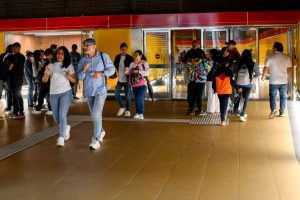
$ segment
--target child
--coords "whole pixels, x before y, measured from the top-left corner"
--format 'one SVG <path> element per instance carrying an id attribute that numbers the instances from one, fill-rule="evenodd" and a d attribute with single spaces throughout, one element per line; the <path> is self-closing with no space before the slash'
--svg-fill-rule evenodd
<path id="1" fill-rule="evenodd" d="M 147 83 L 145 77 L 147 77 L 148 76 L 150 72 L 148 62 L 147 64 L 146 59 L 140 50 L 136 50 L 134 54 L 134 62 L 131 63 L 128 70 L 127 74 L 129 75 L 129 82 L 133 89 L 134 96 L 136 109 L 136 113 L 134 116 L 135 120 L 136 119 L 144 120 L 144 97 L 146 90 L 146 85 Z"/>
<path id="2" fill-rule="evenodd" d="M 232 71 L 228 68 L 228 63 L 224 58 L 222 62 L 221 62 L 220 66 L 215 75 L 215 77 L 213 81 L 213 88 L 214 92 L 218 94 L 218 96 L 220 103 L 221 123 L 222 127 L 223 126 L 227 125 L 226 120 L 227 122 L 227 115 L 228 101 L 232 93 L 232 87 L 234 86 L 233 75 Z"/>

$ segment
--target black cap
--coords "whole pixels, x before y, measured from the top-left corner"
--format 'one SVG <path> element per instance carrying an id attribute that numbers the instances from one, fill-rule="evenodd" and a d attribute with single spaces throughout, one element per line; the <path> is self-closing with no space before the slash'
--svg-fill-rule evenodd
<path id="1" fill-rule="evenodd" d="M 234 40 L 230 40 L 224 44 L 228 45 L 231 44 L 233 45 L 236 45 L 236 42 Z"/>

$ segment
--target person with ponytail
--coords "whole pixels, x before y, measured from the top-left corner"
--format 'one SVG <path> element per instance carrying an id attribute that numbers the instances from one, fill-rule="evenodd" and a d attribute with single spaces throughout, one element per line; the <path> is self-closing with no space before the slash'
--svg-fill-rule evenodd
<path id="1" fill-rule="evenodd" d="M 147 82 L 146 78 L 149 74 L 150 70 L 149 71 L 149 66 L 144 55 L 143 54 L 141 50 L 136 50 L 134 53 L 134 60 L 130 65 L 128 69 L 127 73 L 129 76 L 129 83 L 132 87 L 134 95 L 135 103 L 136 113 L 134 116 L 135 120 L 136 119 L 144 120 L 144 98 L 146 90 L 146 86 Z"/>

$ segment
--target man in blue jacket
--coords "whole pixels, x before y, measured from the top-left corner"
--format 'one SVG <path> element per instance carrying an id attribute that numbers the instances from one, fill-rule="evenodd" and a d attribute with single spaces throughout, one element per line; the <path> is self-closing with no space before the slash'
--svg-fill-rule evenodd
<path id="1" fill-rule="evenodd" d="M 96 40 L 90 38 L 83 41 L 83 45 L 85 56 L 80 59 L 78 66 L 78 73 L 77 73 L 79 80 L 83 80 L 84 84 L 84 92 L 87 99 L 88 104 L 91 115 L 93 121 L 94 127 L 93 135 L 91 144 L 88 146 L 92 149 L 95 150 L 100 148 L 100 143 L 103 139 L 105 135 L 105 132 L 102 127 L 102 114 L 105 101 L 107 96 L 107 92 L 108 88 L 106 82 L 106 78 L 112 76 L 115 72 L 115 67 L 112 62 L 109 56 L 105 53 L 97 51 L 96 46 Z"/>

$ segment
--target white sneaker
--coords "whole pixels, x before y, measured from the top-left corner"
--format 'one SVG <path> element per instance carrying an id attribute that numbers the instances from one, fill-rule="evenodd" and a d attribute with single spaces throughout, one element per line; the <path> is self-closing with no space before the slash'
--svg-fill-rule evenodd
<path id="1" fill-rule="evenodd" d="M 43 112 L 41 111 L 34 110 L 30 113 L 35 114 L 41 114 Z"/>
<path id="2" fill-rule="evenodd" d="M 125 112 L 125 108 L 120 108 L 117 114 L 117 116 L 122 116 L 124 113 Z"/>
<path id="3" fill-rule="evenodd" d="M 64 139 L 65 140 L 69 140 L 70 136 L 70 127 L 71 129 L 70 125 L 67 125 L 66 128 Z"/>
<path id="4" fill-rule="evenodd" d="M 202 111 L 199 113 L 199 116 L 203 116 L 207 115 L 207 113 Z"/>
<path id="5" fill-rule="evenodd" d="M 130 111 L 125 111 L 125 117 L 130 117 L 131 115 Z"/>
<path id="6" fill-rule="evenodd" d="M 222 121 L 221 124 L 221 126 L 226 126 L 226 121 Z"/>
<path id="7" fill-rule="evenodd" d="M 53 112 L 49 110 L 44 114 L 49 115 L 53 115 Z"/>
<path id="8" fill-rule="evenodd" d="M 269 119 L 274 119 L 276 115 L 277 111 L 275 109 L 273 110 L 272 110 L 269 116 Z"/>
<path id="9" fill-rule="evenodd" d="M 144 118 L 143 114 L 139 114 L 139 118 L 137 119 L 143 120 Z"/>
<path id="10" fill-rule="evenodd" d="M 63 137 L 59 137 L 57 140 L 57 146 L 59 147 L 63 147 L 64 145 L 64 138 Z"/>
<path id="11" fill-rule="evenodd" d="M 102 129 L 101 131 L 101 135 L 100 136 L 99 141 L 102 142 L 106 133 L 105 130 Z"/>
<path id="12" fill-rule="evenodd" d="M 91 149 L 96 150 L 100 148 L 100 142 L 98 140 L 92 139 L 92 141 L 89 146 Z"/>
<path id="13" fill-rule="evenodd" d="M 135 119 L 139 119 L 139 114 L 135 114 L 133 118 Z"/>
<path id="14" fill-rule="evenodd" d="M 240 120 L 241 122 L 245 122 L 246 121 L 246 117 L 244 116 L 240 116 Z"/>

